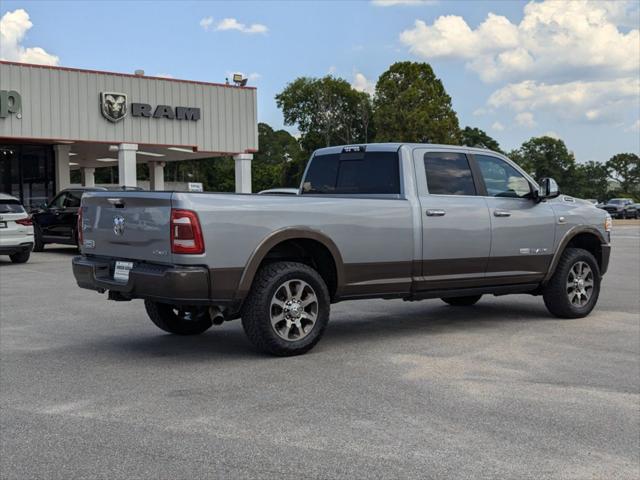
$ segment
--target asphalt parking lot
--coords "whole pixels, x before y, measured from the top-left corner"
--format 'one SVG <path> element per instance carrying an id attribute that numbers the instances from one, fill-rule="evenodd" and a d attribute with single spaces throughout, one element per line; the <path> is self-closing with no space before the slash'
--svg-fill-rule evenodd
<path id="1" fill-rule="evenodd" d="M 485 297 L 475 308 L 452 308 L 437 300 L 412 303 L 380 300 L 335 304 L 327 334 L 315 349 L 305 356 L 281 359 L 262 356 L 252 349 L 238 322 L 231 322 L 194 338 L 169 337 L 150 323 L 140 302 L 107 302 L 103 295 L 76 288 L 69 264 L 74 251 L 63 247 L 33 254 L 29 263 L 15 266 L 0 256 L 0 476 L 4 479 L 144 478 L 165 479 L 231 478 L 498 478 L 637 479 L 640 473 L 640 227 L 615 227 L 610 270 L 604 281 L 599 305 L 588 319 L 558 320 L 548 316 L 541 299 L 528 296 Z"/>

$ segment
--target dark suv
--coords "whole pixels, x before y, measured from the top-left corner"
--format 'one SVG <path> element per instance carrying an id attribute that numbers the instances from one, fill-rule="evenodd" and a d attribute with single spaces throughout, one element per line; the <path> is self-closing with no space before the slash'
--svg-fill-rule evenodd
<path id="1" fill-rule="evenodd" d="M 76 187 L 63 190 L 56 195 L 51 201 L 31 212 L 34 229 L 34 246 L 33 251 L 42 252 L 46 243 L 54 243 L 78 246 L 77 226 L 78 212 L 81 202 L 82 195 L 86 192 L 105 191 L 143 191 L 141 187 L 119 187 Z"/>
<path id="2" fill-rule="evenodd" d="M 83 193 L 89 191 L 106 191 L 106 188 L 99 187 L 89 188 L 74 188 L 66 189 L 60 192 L 50 201 L 32 212 L 32 217 L 34 228 L 34 251 L 38 252 L 43 251 L 44 247 L 47 243 L 53 243 L 73 245 L 78 245 L 77 234 L 77 226 L 78 210 L 80 206 Z"/>
<path id="3" fill-rule="evenodd" d="M 634 204 L 633 200 L 628 198 L 615 198 L 610 200 L 604 206 L 599 207 L 605 210 L 614 218 L 626 219 L 627 218 L 638 218 L 640 214 Z"/>

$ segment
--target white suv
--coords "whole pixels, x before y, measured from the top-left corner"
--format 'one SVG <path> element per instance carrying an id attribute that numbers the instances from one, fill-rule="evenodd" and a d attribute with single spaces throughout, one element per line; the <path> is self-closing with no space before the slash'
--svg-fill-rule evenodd
<path id="1" fill-rule="evenodd" d="M 18 199 L 12 196 L 6 194 L 0 193 L 0 255 L 8 255 L 13 263 L 23 263 L 28 261 L 34 242 L 34 233 L 32 221 Z"/>

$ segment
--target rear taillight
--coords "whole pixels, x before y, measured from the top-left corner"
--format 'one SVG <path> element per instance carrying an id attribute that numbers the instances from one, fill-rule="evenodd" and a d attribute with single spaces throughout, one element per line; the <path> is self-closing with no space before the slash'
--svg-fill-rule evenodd
<path id="1" fill-rule="evenodd" d="M 171 209 L 171 247 L 172 253 L 179 254 L 200 254 L 204 253 L 205 249 L 201 226 L 197 215 L 194 211 L 179 209 Z"/>
<path id="2" fill-rule="evenodd" d="M 77 227 L 76 225 L 77 236 L 78 246 L 82 246 L 83 244 L 83 217 L 82 212 L 83 208 L 81 206 L 78 210 Z"/>
<path id="3" fill-rule="evenodd" d="M 27 218 L 15 220 L 15 223 L 25 226 L 32 226 L 33 224 L 33 222 L 31 218 L 29 217 Z"/>

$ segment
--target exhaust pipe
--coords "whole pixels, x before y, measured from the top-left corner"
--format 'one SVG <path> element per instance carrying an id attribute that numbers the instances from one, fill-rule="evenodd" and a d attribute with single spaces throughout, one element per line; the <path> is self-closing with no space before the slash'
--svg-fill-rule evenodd
<path id="1" fill-rule="evenodd" d="M 225 317 L 223 311 L 217 306 L 213 306 L 209 308 L 209 313 L 213 324 L 216 325 L 220 325 L 225 322 Z"/>

